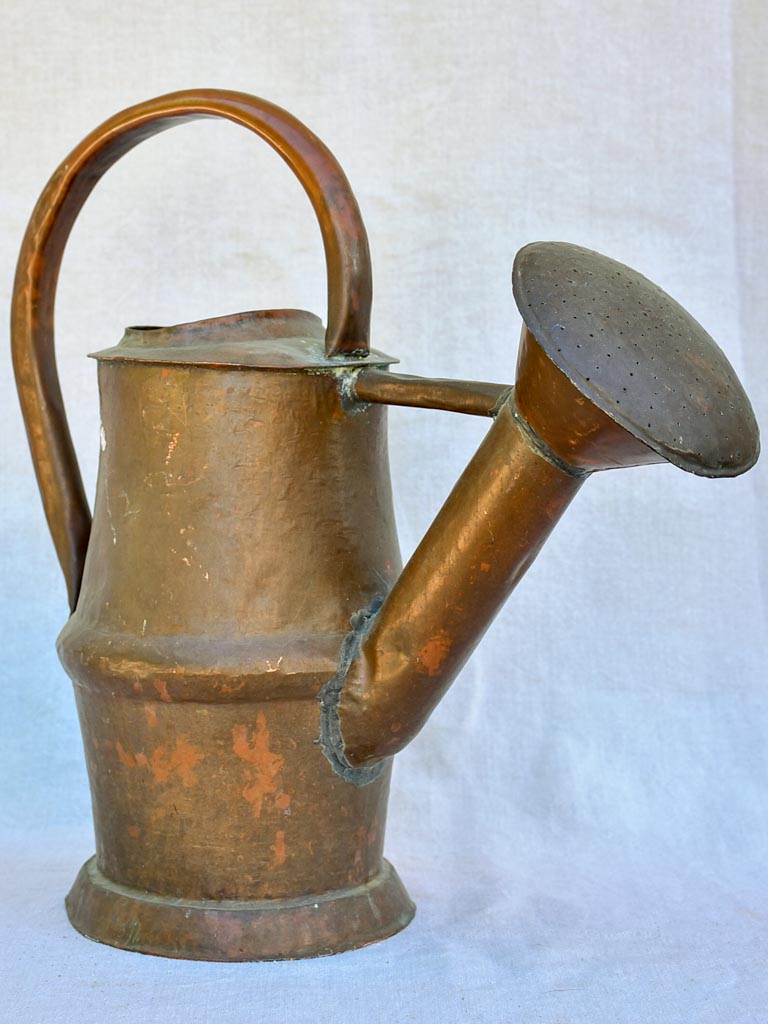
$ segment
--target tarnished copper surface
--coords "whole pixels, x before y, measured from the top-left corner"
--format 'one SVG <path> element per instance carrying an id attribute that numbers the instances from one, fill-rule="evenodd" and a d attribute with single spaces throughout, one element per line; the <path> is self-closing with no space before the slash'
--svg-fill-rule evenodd
<path id="1" fill-rule="evenodd" d="M 170 901 L 111 881 L 99 869 L 94 857 L 83 866 L 65 903 L 71 920 L 77 929 L 94 940 L 131 950 L 166 957 L 213 961 L 286 960 L 334 954 L 384 939 L 407 926 L 415 910 L 392 866 L 385 860 L 376 876 L 360 886 L 286 901 L 215 901 L 184 899 Z"/>
<path id="2" fill-rule="evenodd" d="M 66 902 L 71 921 L 83 934 L 108 944 L 164 956 L 219 960 L 279 959 L 335 953 L 387 937 L 406 925 L 415 910 L 395 872 L 382 857 L 391 760 L 419 731 L 585 479 L 593 471 L 667 460 L 698 473 L 735 476 L 758 456 L 758 428 L 723 353 L 691 326 L 682 352 L 661 354 L 658 333 L 671 308 L 643 278 L 602 292 L 600 344 L 611 359 L 628 342 L 617 314 L 636 302 L 632 331 L 647 317 L 654 322 L 653 344 L 631 335 L 631 361 L 622 354 L 594 387 L 581 362 L 590 282 L 561 304 L 576 326 L 554 323 L 551 306 L 564 250 L 526 249 L 516 264 L 515 295 L 540 304 L 525 316 L 516 385 L 421 379 L 388 371 L 392 358 L 369 349 L 370 266 L 360 212 L 338 164 L 315 137 L 282 110 L 241 94 L 208 91 L 167 96 L 120 114 L 90 136 L 57 171 L 34 212 L 20 258 L 14 301 L 14 367 L 41 492 L 74 609 L 56 644 L 75 689 L 93 801 L 97 855 L 83 867 Z M 53 301 L 59 261 L 76 214 L 101 173 L 140 139 L 180 121 L 206 115 L 227 117 L 265 136 L 297 173 L 313 201 L 325 238 L 329 277 L 329 328 L 303 310 L 256 311 L 171 327 L 129 327 L 120 344 L 96 353 L 101 401 L 101 454 L 92 525 L 68 431 L 53 356 Z M 385 405 L 414 405 L 492 417 L 490 430 L 405 569 L 401 571 L 388 470 Z M 588 279 L 611 261 L 565 246 Z M 662 414 L 638 424 L 636 413 L 658 388 L 666 388 Z M 680 403 L 683 445 L 674 441 L 675 402 Z M 627 374 L 638 389 L 624 411 Z"/>
<path id="3" fill-rule="evenodd" d="M 353 416 L 344 414 L 335 372 L 264 371 L 111 361 L 98 364 L 102 409 L 102 448 L 92 530 L 79 602 L 58 640 L 59 654 L 76 687 L 92 790 L 100 867 L 113 881 L 175 898 L 261 900 L 359 886 L 379 871 L 388 773 L 365 789 L 352 789 L 333 773 L 314 742 L 318 733 L 316 695 L 334 669 L 342 639 L 356 608 L 371 602 L 400 567 L 387 469 L 384 408 L 373 405 Z M 333 829 L 318 829 L 318 820 L 336 822 Z"/>

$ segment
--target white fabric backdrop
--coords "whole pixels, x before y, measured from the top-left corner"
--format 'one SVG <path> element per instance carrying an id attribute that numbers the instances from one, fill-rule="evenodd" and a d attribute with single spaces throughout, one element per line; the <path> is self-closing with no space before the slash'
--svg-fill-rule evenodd
<path id="1" fill-rule="evenodd" d="M 413 925 L 385 944 L 328 960 L 278 965 L 206 965 L 160 961 L 89 944 L 66 924 L 62 898 L 92 844 L 88 793 L 72 696 L 52 646 L 66 613 L 64 590 L 39 504 L 6 356 L 3 350 L 3 641 L 1 928 L 2 1019 L 36 1022 L 209 1021 L 497 1021 L 761 1024 L 768 1018 L 768 778 L 765 649 L 768 602 L 767 463 L 737 481 L 704 482 L 663 466 L 592 479 L 424 733 L 396 764 L 387 850 L 419 906 Z M 766 33 L 760 0 L 576 0 L 485 2 L 164 0 L 107 5 L 89 0 L 7 0 L 3 10 L 0 295 L 5 323 L 15 260 L 28 215 L 49 173 L 80 138 L 115 110 L 165 91 L 199 85 L 247 90 L 282 104 L 311 126 L 338 156 L 356 191 L 370 234 L 375 276 L 374 345 L 401 354 L 403 372 L 510 381 L 519 326 L 508 280 L 514 252 L 529 239 L 576 241 L 630 263 L 679 298 L 720 342 L 748 386 L 759 420 L 768 422 L 766 362 Z M 57 310 L 59 364 L 89 494 L 94 490 L 98 429 L 94 365 L 84 353 L 117 341 L 125 323 L 172 323 L 252 308 L 299 306 L 325 313 L 320 237 L 302 190 L 264 143 L 226 124 L 205 123 L 177 129 L 130 154 L 101 182 L 77 224 L 64 263 Z M 395 410 L 391 416 L 392 463 L 402 548 L 409 553 L 482 435 L 485 424 L 444 414 Z"/>

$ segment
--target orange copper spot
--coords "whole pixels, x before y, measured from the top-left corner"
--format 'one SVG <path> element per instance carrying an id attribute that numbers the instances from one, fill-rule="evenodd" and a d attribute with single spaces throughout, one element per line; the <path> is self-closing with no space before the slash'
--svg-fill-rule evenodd
<path id="1" fill-rule="evenodd" d="M 127 833 L 130 837 L 134 839 L 138 839 L 141 834 L 141 830 L 138 826 L 134 825 L 129 825 L 127 828 Z"/>
<path id="2" fill-rule="evenodd" d="M 274 854 L 274 867 L 280 867 L 285 863 L 287 855 L 285 839 L 285 832 L 281 830 L 276 832 L 275 843 L 271 848 Z"/>
<path id="3" fill-rule="evenodd" d="M 169 376 L 169 372 L 168 368 L 164 368 L 162 369 L 161 370 L 161 377 L 166 378 Z"/>
<path id="4" fill-rule="evenodd" d="M 291 802 L 291 797 L 287 792 L 282 792 L 275 797 L 274 803 L 276 808 L 284 811 L 290 808 Z"/>
<path id="5" fill-rule="evenodd" d="M 144 710 L 149 726 L 153 729 L 157 724 L 157 713 L 154 704 L 150 703 L 146 703 L 144 706 Z"/>
<path id="6" fill-rule="evenodd" d="M 137 752 L 135 756 L 135 760 L 137 765 L 141 767 L 148 767 L 148 761 L 146 755 L 142 752 Z"/>
<path id="7" fill-rule="evenodd" d="M 132 768 L 136 766 L 136 758 L 129 752 L 126 750 L 118 740 L 115 745 L 118 756 L 122 764 L 128 768 Z"/>
<path id="8" fill-rule="evenodd" d="M 184 786 L 188 788 L 194 785 L 196 781 L 193 769 L 205 756 L 200 748 L 190 743 L 186 736 L 180 736 L 176 739 L 174 749 L 170 751 L 167 745 L 159 745 L 152 753 L 149 760 L 149 768 L 156 781 L 166 783 L 175 773 L 179 776 Z"/>
<path id="9" fill-rule="evenodd" d="M 491 567 L 490 563 L 485 562 L 481 562 L 480 564 L 480 568 L 482 572 L 486 573 L 490 571 Z"/>
<path id="10" fill-rule="evenodd" d="M 450 635 L 444 630 L 440 630 L 417 653 L 418 660 L 424 668 L 428 676 L 436 676 L 442 665 L 451 648 L 451 642 Z"/>
<path id="11" fill-rule="evenodd" d="M 250 767 L 246 771 L 246 785 L 242 791 L 242 796 L 251 805 L 255 818 L 260 817 L 265 799 L 272 798 L 273 805 L 283 793 L 278 780 L 284 764 L 284 757 L 270 750 L 270 735 L 264 714 L 260 712 L 257 716 L 256 725 L 249 740 L 247 725 L 235 725 L 232 730 L 233 744 L 233 753 Z"/>
<path id="12" fill-rule="evenodd" d="M 162 701 L 170 703 L 171 699 L 167 689 L 167 682 L 164 680 L 155 680 L 153 683 L 155 689 L 158 693 Z"/>
<path id="13" fill-rule="evenodd" d="M 236 693 L 242 690 L 246 684 L 244 680 L 235 686 L 231 686 L 226 683 L 222 683 L 220 689 L 223 695 L 229 694 Z"/>
<path id="14" fill-rule="evenodd" d="M 137 680 L 135 680 L 132 685 L 133 691 L 138 694 L 142 693 L 143 688 L 141 682 Z"/>

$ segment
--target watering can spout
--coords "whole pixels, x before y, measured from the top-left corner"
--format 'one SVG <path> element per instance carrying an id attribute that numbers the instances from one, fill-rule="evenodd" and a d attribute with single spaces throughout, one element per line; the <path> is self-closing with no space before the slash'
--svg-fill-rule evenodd
<path id="1" fill-rule="evenodd" d="M 759 435 L 751 406 L 727 358 L 700 325 L 663 291 L 629 268 L 591 251 L 562 243 L 534 243 L 518 253 L 513 273 L 514 295 L 524 319 L 515 387 L 502 394 L 492 411 L 495 422 L 382 605 L 360 613 L 348 638 L 339 672 L 322 693 L 322 747 L 336 770 L 351 781 L 363 783 L 419 732 L 587 477 L 594 471 L 666 462 L 701 476 L 735 476 L 751 468 L 759 455 Z M 364 370 L 357 391 L 373 401 L 382 385 L 366 385 Z"/>

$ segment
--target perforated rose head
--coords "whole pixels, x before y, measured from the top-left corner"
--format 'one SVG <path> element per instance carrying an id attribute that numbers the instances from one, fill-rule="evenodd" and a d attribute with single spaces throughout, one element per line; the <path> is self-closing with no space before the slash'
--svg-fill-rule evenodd
<path id="1" fill-rule="evenodd" d="M 759 434 L 751 404 L 727 358 L 704 328 L 672 298 L 637 271 L 595 252 L 569 243 L 538 242 L 526 246 L 516 256 L 513 272 L 513 292 L 525 324 L 543 351 L 582 396 L 663 459 L 687 471 L 707 477 L 736 476 L 751 468 L 759 456 Z"/>

